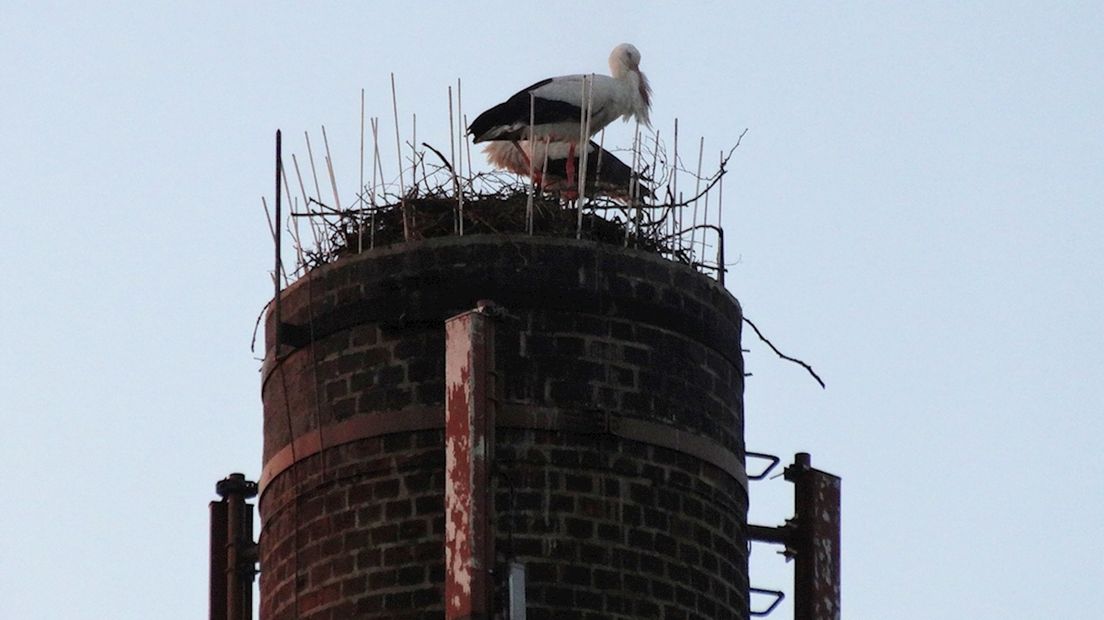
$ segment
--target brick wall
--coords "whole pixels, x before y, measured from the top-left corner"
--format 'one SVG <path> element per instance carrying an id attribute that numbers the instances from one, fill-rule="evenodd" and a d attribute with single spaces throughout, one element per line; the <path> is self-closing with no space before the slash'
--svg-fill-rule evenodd
<path id="1" fill-rule="evenodd" d="M 440 431 L 425 431 L 350 442 L 305 459 L 292 470 L 274 479 L 265 491 L 262 504 L 264 526 L 261 537 L 261 617 L 329 619 L 368 618 L 441 618 L 443 614 L 440 586 L 443 582 L 443 437 Z"/>
<path id="2" fill-rule="evenodd" d="M 747 588 L 744 531 L 746 505 L 739 499 L 743 492 L 730 477 L 711 466 L 673 451 L 603 436 L 527 430 L 500 431 L 496 488 L 496 541 L 500 557 L 499 574 L 505 574 L 505 558 L 510 555 L 527 565 L 529 618 L 739 618 L 745 616 Z M 497 597 L 506 597 L 503 583 Z"/>
<path id="3" fill-rule="evenodd" d="M 616 420 L 637 420 L 709 439 L 743 462 L 743 437 L 740 308 L 733 298 L 706 277 L 652 255 L 585 242 L 521 237 L 469 237 L 434 240 L 382 249 L 320 269 L 286 290 L 283 300 L 285 339 L 294 343 L 280 364 L 267 363 L 263 389 L 266 463 L 276 474 L 261 482 L 261 618 L 441 618 L 443 611 L 443 320 L 489 297 L 513 315 L 498 324 L 497 351 L 503 397 L 496 450 L 494 524 L 499 563 L 512 556 L 527 563 L 530 618 L 746 618 L 746 494 L 743 486 L 714 462 L 611 432 Z M 531 414 L 558 422 L 546 427 L 519 422 Z M 390 430 L 385 436 L 367 438 L 365 429 Z M 287 448 L 290 438 L 299 438 L 297 455 Z M 266 330 L 271 344 L 275 329 L 270 317 Z"/>

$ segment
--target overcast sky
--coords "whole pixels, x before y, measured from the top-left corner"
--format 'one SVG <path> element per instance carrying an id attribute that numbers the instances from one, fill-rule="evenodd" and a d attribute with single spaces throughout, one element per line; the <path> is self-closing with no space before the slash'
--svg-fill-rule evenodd
<path id="1" fill-rule="evenodd" d="M 419 139 L 447 148 L 447 87 L 462 78 L 465 110 L 475 113 L 546 75 L 607 70 L 609 49 L 624 40 L 636 44 L 655 92 L 652 121 L 667 136 L 677 116 L 689 144 L 704 135 L 708 154 L 730 147 L 747 127 L 724 187 L 730 290 L 778 346 L 814 365 L 829 387 L 823 391 L 801 369 L 776 358 L 749 333 L 746 409 L 748 449 L 784 455 L 809 450 L 815 465 L 844 477 L 844 618 L 1096 619 L 1104 580 L 1104 386 L 1104 249 L 1104 78 L 1104 6 L 1100 3 L 677 3 L 438 3 L 321 10 L 287 3 L 178 3 L 177 8 L 152 8 L 150 3 L 8 2 L 0 4 L 0 258 L 0 420 L 0 618 L 192 619 L 206 615 L 207 508 L 216 480 L 233 471 L 260 474 L 261 429 L 258 363 L 249 346 L 254 322 L 270 294 L 271 246 L 259 198 L 272 196 L 272 133 L 284 129 L 288 152 L 304 153 L 302 134 L 326 126 L 342 192 L 355 193 L 361 87 L 368 111 L 391 133 L 389 73 L 395 72 L 401 116 L 418 115 Z M 752 521 L 776 525 L 789 515 L 789 485 L 781 479 L 752 486 Z M 767 546 L 753 547 L 752 584 L 789 590 L 790 568 Z M 632 127 L 617 123 L 606 143 L 627 147 Z"/>

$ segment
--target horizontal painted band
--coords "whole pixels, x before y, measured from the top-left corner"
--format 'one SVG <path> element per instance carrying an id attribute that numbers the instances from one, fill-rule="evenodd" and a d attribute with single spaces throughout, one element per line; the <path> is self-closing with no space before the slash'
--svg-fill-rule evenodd
<path id="1" fill-rule="evenodd" d="M 717 467 L 737 481 L 746 492 L 748 484 L 745 466 L 738 456 L 714 440 L 650 421 L 602 413 L 598 411 L 572 414 L 553 409 L 545 409 L 515 405 L 500 408 L 495 426 L 547 430 L 559 430 L 594 434 L 604 432 L 626 439 L 688 454 Z"/>
<path id="2" fill-rule="evenodd" d="M 566 414 L 559 410 L 519 405 L 499 406 L 495 427 L 572 432 L 586 434 L 611 434 L 618 437 L 684 453 L 716 466 L 737 481 L 746 492 L 748 488 L 746 469 L 738 456 L 714 440 L 649 421 L 595 412 L 580 414 Z M 262 496 L 269 483 L 295 463 L 319 453 L 325 447 L 330 448 L 350 442 L 396 433 L 444 429 L 444 414 L 442 408 L 422 408 L 355 416 L 350 419 L 307 432 L 272 455 L 263 466 L 258 487 Z"/>
<path id="3" fill-rule="evenodd" d="M 343 421 L 322 427 L 321 432 L 313 429 L 296 438 L 293 444 L 286 445 L 271 456 L 264 464 L 258 485 L 262 495 L 268 483 L 295 463 L 319 453 L 324 446 L 330 448 L 347 443 L 394 433 L 439 429 L 444 428 L 444 416 L 441 408 L 421 408 L 417 409 L 405 409 L 401 412 L 382 412 L 355 416 Z"/>

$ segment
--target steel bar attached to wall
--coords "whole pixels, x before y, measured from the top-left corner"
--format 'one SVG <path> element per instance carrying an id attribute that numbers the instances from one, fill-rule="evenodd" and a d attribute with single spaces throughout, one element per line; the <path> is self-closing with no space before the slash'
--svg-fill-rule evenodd
<path id="1" fill-rule="evenodd" d="M 489 486 L 489 468 L 493 460 L 495 403 L 494 352 L 494 324 L 486 310 L 494 305 L 481 302 L 479 308 L 446 320 L 445 388 L 446 392 L 445 429 L 446 472 L 445 509 L 446 522 L 445 541 L 446 580 L 445 585 L 445 620 L 483 620 L 492 616 L 493 586 L 491 576 L 494 559 L 493 534 L 490 529 L 490 517 L 493 510 L 493 501 Z"/>
<path id="2" fill-rule="evenodd" d="M 795 559 L 794 578 L 794 620 L 839 620 L 841 595 L 840 547 L 841 511 L 841 481 L 839 477 L 811 467 L 811 456 L 807 453 L 798 453 L 793 464 L 785 468 L 784 478 L 794 484 L 795 514 L 785 525 L 777 527 L 748 525 L 749 540 L 785 545 L 785 556 Z"/>

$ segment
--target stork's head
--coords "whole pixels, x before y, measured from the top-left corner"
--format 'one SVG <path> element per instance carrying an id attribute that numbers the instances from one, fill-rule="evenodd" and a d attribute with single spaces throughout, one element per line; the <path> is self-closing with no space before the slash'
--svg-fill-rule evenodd
<path id="1" fill-rule="evenodd" d="M 641 58 L 641 54 L 637 48 L 631 44 L 627 43 L 622 43 L 614 48 L 609 58 L 609 64 L 611 71 L 611 75 L 620 79 L 626 72 L 639 72 L 639 66 Z"/>
<path id="2" fill-rule="evenodd" d="M 614 48 L 610 55 L 609 62 L 612 77 L 619 79 L 627 79 L 633 84 L 636 97 L 634 108 L 635 116 L 644 124 L 650 126 L 649 116 L 650 108 L 651 88 L 646 77 L 640 70 L 639 66 L 641 58 L 640 52 L 633 44 L 623 43 Z"/>

